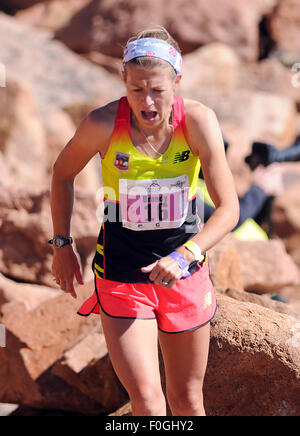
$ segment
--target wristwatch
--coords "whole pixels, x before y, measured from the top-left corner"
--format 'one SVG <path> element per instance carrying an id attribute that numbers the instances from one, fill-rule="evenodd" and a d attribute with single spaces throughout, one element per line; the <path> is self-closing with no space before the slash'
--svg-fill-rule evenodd
<path id="1" fill-rule="evenodd" d="M 201 262 L 202 262 L 205 257 L 200 247 L 193 241 L 189 240 L 184 244 L 182 245 L 187 249 L 193 254 L 196 261 Z"/>
<path id="2" fill-rule="evenodd" d="M 48 244 L 52 245 L 56 248 L 61 248 L 65 246 L 66 245 L 70 245 L 74 242 L 73 241 L 72 237 L 66 238 L 65 238 L 61 236 L 55 236 L 53 239 L 48 241 Z"/>

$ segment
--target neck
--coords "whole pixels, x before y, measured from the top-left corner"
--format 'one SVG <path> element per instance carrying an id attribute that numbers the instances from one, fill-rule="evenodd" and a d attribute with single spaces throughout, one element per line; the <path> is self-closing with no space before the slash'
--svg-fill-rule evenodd
<path id="1" fill-rule="evenodd" d="M 150 127 L 143 126 L 139 123 L 135 116 L 133 112 L 132 113 L 132 121 L 133 127 L 147 137 L 151 137 L 158 140 L 167 135 L 169 135 L 171 130 L 173 130 L 173 107 L 170 112 L 170 117 L 169 115 L 168 119 L 164 120 L 158 125 L 154 127 L 148 128 Z"/>

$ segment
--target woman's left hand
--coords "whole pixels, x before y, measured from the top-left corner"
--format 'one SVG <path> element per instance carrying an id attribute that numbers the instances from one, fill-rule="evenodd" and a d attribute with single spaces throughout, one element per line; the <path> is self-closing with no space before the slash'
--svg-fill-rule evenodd
<path id="1" fill-rule="evenodd" d="M 183 275 L 183 271 L 178 264 L 171 256 L 166 256 L 152 263 L 145 267 L 141 268 L 142 272 L 146 273 L 150 273 L 149 279 L 155 283 L 170 289 L 174 286 L 176 282 L 180 280 Z M 194 256 L 190 251 L 185 249 L 185 247 L 181 246 L 176 251 L 184 257 L 189 264 L 194 261 Z"/>
<path id="2" fill-rule="evenodd" d="M 153 283 L 158 284 L 167 288 L 170 289 L 174 286 L 177 281 L 179 281 L 183 274 L 183 272 L 175 260 L 168 256 L 166 256 L 152 263 L 145 267 L 141 268 L 142 272 L 146 273 L 150 273 L 149 278 Z"/>

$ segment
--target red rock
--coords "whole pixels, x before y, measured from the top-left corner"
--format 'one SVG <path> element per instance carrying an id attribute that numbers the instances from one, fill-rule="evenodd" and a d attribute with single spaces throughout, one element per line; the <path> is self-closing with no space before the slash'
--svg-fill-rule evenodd
<path id="1" fill-rule="evenodd" d="M 225 293 L 228 296 L 239 301 L 244 302 L 248 302 L 259 305 L 266 308 L 273 310 L 273 311 L 291 316 L 295 318 L 299 318 L 299 308 L 292 300 L 289 304 L 274 300 L 270 296 L 270 294 L 259 295 L 241 290 L 235 289 L 227 289 Z M 285 294 L 282 294 L 282 290 L 281 288 L 279 296 L 283 296 L 284 299 Z"/>
<path id="2" fill-rule="evenodd" d="M 2 314 L 1 323 L 5 325 L 7 344 L 6 348 L 0 348 L 0 398 L 2 402 L 14 402 L 18 404 L 41 408 L 76 411 L 83 413 L 98 414 L 109 413 L 116 409 L 129 398 L 117 380 L 107 355 L 107 351 L 98 317 L 82 317 L 77 315 L 77 310 L 85 299 L 91 294 L 93 287 L 93 281 L 83 286 L 77 287 L 78 299 L 75 300 L 65 294 L 56 297 L 42 303 L 32 310 L 27 310 L 23 304 L 18 302 L 11 302 L 3 305 L 1 309 Z"/>
<path id="3" fill-rule="evenodd" d="M 60 295 L 62 291 L 57 290 L 57 291 L 49 287 L 30 284 L 18 283 L 12 280 L 8 279 L 1 274 L 0 275 L 0 306 L 6 303 L 15 301 L 23 303 L 27 311 L 28 310 L 32 310 L 40 304 L 45 301 L 47 301 Z"/>
<path id="4" fill-rule="evenodd" d="M 237 88 L 239 81 L 239 72 L 241 67 L 241 63 L 233 48 L 227 45 L 219 43 L 212 43 L 202 47 L 183 57 L 183 76 L 180 85 L 180 91 L 183 95 L 187 92 L 200 88 L 214 88 L 230 90 Z"/>
<path id="5" fill-rule="evenodd" d="M 93 0 L 88 6 L 73 17 L 69 25 L 56 32 L 56 37 L 73 50 L 80 53 L 88 53 L 92 51 L 98 51 L 104 54 L 118 57 L 122 57 L 122 48 L 130 36 L 135 34 L 142 29 L 159 23 L 167 28 L 178 41 L 184 53 L 190 52 L 202 45 L 217 41 L 223 42 L 235 48 L 241 58 L 245 60 L 255 60 L 258 56 L 258 23 L 260 19 L 260 15 L 257 10 L 247 3 L 234 2 L 230 0 L 213 0 L 209 2 L 194 2 L 190 0 L 183 0 L 170 4 L 158 0 L 154 0 L 150 3 L 144 0 L 115 0 L 108 2 Z M 85 33 L 80 32 L 82 28 L 86 29 Z"/>
<path id="6" fill-rule="evenodd" d="M 292 259 L 287 253 L 283 242 L 279 240 L 270 240 L 268 241 L 257 241 L 253 242 L 241 241 L 237 241 L 235 244 L 237 250 L 240 263 L 240 267 L 243 278 L 243 289 L 247 291 L 258 293 L 270 293 L 275 292 L 287 286 L 298 285 L 300 282 L 300 271 Z"/>
<path id="7" fill-rule="evenodd" d="M 0 113 L 1 121 L 0 130 L 1 146 L 5 163 L 9 169 L 14 181 L 21 181 L 26 184 L 38 184 L 42 186 L 47 184 L 46 169 L 46 159 L 47 153 L 45 132 L 37 111 L 36 102 L 31 88 L 27 83 L 16 77 L 9 74 L 7 79 L 5 88 L 1 88 L 0 99 Z"/>
<path id="8" fill-rule="evenodd" d="M 275 41 L 277 49 L 289 52 L 300 52 L 300 5 L 298 0 L 283 0 L 279 2 L 278 6 L 271 15 L 269 19 L 269 26 L 272 39 Z"/>
<path id="9" fill-rule="evenodd" d="M 275 199 L 273 205 L 272 214 L 273 230 L 275 235 L 283 240 L 286 248 L 300 268 L 299 245 L 300 247 L 300 205 L 299 194 L 300 184 L 299 183 L 291 184 L 290 186 L 283 194 Z M 293 173 L 291 171 L 291 178 Z"/>
<path id="10" fill-rule="evenodd" d="M 212 324 L 211 341 L 211 347 L 204 389 L 204 395 L 206 411 L 209 416 L 298 416 L 300 412 L 299 393 L 300 369 L 299 336 L 299 320 L 273 311 L 248 302 L 241 302 L 224 295 L 218 295 L 219 310 Z"/>
<path id="11" fill-rule="evenodd" d="M 76 104 L 88 103 L 92 100 L 99 98 L 105 103 L 119 97 L 124 89 L 121 79 L 112 76 L 102 68 L 95 65 L 73 53 L 58 41 L 53 41 L 51 32 L 35 28 L 4 14 L 0 13 L 1 64 L 5 64 L 7 71 L 28 83 L 33 90 L 39 113 L 43 119 L 47 117 L 48 112 Z M 22 45 L 18 42 L 22 34 Z"/>
<path id="12" fill-rule="evenodd" d="M 52 249 L 47 242 L 52 236 L 52 228 L 50 206 L 50 197 L 49 190 L 42 191 L 38 189 L 11 188 L 0 187 L 0 230 L 1 234 L 0 245 L 0 272 L 15 279 L 47 286 L 53 286 L 53 280 L 51 271 L 52 265 Z M 74 246 L 82 265 L 83 270 L 92 268 L 86 262 L 90 255 L 95 251 L 97 236 L 100 226 L 96 216 L 96 205 L 95 194 L 82 189 L 76 188 L 74 210 L 72 222 L 72 235 L 74 239 Z"/>
<path id="13" fill-rule="evenodd" d="M 215 111 L 224 132 L 231 129 L 236 129 L 244 139 L 243 143 L 237 143 L 235 151 L 240 155 L 247 154 L 250 150 L 252 141 L 264 141 L 273 144 L 279 148 L 285 148 L 289 146 L 293 143 L 297 136 L 298 123 L 295 103 L 292 99 L 279 95 L 262 92 L 255 92 L 242 89 L 233 90 L 211 89 L 206 89 L 201 87 L 185 93 L 184 97 L 196 99 L 211 108 Z M 244 142 L 246 146 L 245 149 L 242 147 Z M 183 95 L 179 87 L 179 94 Z"/>
<path id="14" fill-rule="evenodd" d="M 88 414 L 111 413 L 128 401 L 127 395 L 114 374 L 108 356 L 98 317 L 86 318 L 77 316 L 76 311 L 82 302 L 90 293 L 92 283 L 78 288 L 79 296 L 78 301 L 64 295 L 52 299 L 41 304 L 33 310 L 26 311 L 23 304 L 13 302 L 2 306 L 3 316 L 1 321 L 7 328 L 7 347 L 0 350 L 0 401 L 20 404 L 38 408 L 66 410 Z M 211 339 L 211 347 L 205 385 L 205 405 L 208 416 L 295 416 L 299 415 L 299 370 L 300 366 L 297 337 L 297 327 L 299 323 L 297 319 L 274 311 L 249 302 L 242 302 L 218 293 L 218 312 L 212 324 Z M 128 407 L 124 413 L 131 413 Z M 289 389 L 284 388 L 288 383 Z"/>
<path id="15" fill-rule="evenodd" d="M 41 2 L 50 1 L 48 0 L 0 0 L 0 6 L 1 8 L 20 9 L 25 9 L 34 5 Z"/>
<path id="16" fill-rule="evenodd" d="M 296 105 L 300 103 L 300 93 L 298 88 L 291 86 L 295 73 L 289 68 L 284 66 L 282 62 L 275 58 L 268 58 L 258 62 L 241 63 L 239 70 L 239 81 L 238 88 L 265 92 L 273 94 L 279 94 L 285 97 L 288 97 L 295 101 Z"/>
<path id="17" fill-rule="evenodd" d="M 222 240 L 222 241 L 209 251 L 208 257 L 210 269 L 210 276 L 215 288 L 219 291 L 224 291 L 229 288 L 243 289 L 243 277 L 241 273 L 240 261 L 238 255 L 238 253 L 234 245 L 234 240 L 231 234 Z"/>
<path id="18" fill-rule="evenodd" d="M 50 1 L 41 1 L 27 9 L 19 11 L 15 15 L 16 18 L 35 26 L 49 29 L 54 31 L 66 24 L 75 13 L 87 5 L 91 0 L 52 0 Z"/>

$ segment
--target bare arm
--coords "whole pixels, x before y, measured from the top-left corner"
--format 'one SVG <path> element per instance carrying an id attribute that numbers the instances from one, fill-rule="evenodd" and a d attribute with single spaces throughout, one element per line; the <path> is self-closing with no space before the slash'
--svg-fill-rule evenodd
<path id="1" fill-rule="evenodd" d="M 69 238 L 74 199 L 74 182 L 75 178 L 92 158 L 99 152 L 102 157 L 105 153 L 109 142 L 109 138 L 111 133 L 109 127 L 109 119 L 110 113 L 104 108 L 91 113 L 88 117 L 83 120 L 72 139 L 61 152 L 54 165 L 51 187 L 51 208 L 53 227 L 53 235 L 58 235 Z M 71 293 L 72 297 L 76 297 L 73 283 L 75 276 L 79 284 L 83 284 L 82 276 L 77 258 L 71 246 L 66 246 L 62 248 L 53 248 L 53 261 L 52 272 L 62 290 Z"/>
<path id="2" fill-rule="evenodd" d="M 189 144 L 194 154 L 199 156 L 208 190 L 216 208 L 212 215 L 205 224 L 202 230 L 191 239 L 200 246 L 204 252 L 211 248 L 236 226 L 239 218 L 239 201 L 235 190 L 233 178 L 226 159 L 223 140 L 219 124 L 213 111 L 197 102 L 189 101 L 186 108 L 186 122 Z M 170 283 L 166 287 L 171 289 L 177 281 L 181 278 L 182 274 L 174 260 L 170 256 L 166 256 L 152 264 L 142 268 L 142 272 L 150 272 L 149 278 L 158 285 L 162 280 Z M 176 250 L 190 263 L 194 260 L 193 254 L 187 250 L 183 245 Z"/>
<path id="3" fill-rule="evenodd" d="M 190 103 L 190 108 L 187 113 L 186 122 L 188 133 L 190 146 L 194 154 L 198 155 L 200 159 L 204 176 L 208 191 L 216 208 L 215 211 L 205 224 L 201 232 L 191 239 L 205 251 L 211 248 L 236 226 L 239 218 L 239 203 L 232 174 L 230 170 L 227 162 L 221 130 L 215 113 L 210 109 L 203 106 L 198 103 Z"/>

